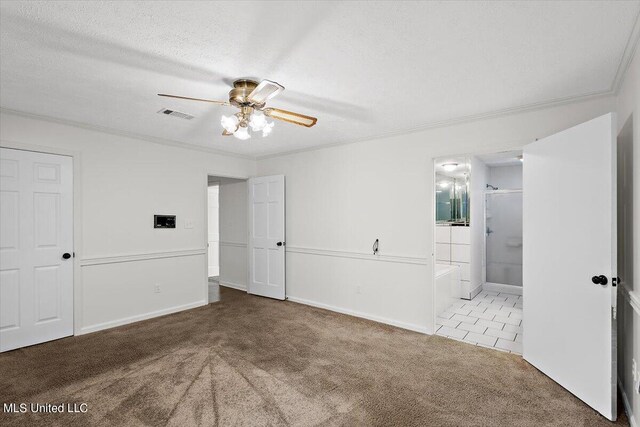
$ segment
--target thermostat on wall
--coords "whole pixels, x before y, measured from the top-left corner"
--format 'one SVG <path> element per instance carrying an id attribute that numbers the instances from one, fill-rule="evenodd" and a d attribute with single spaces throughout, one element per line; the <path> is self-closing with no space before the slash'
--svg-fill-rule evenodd
<path id="1" fill-rule="evenodd" d="M 175 228 L 176 226 L 176 216 L 174 215 L 154 215 L 154 228 Z"/>

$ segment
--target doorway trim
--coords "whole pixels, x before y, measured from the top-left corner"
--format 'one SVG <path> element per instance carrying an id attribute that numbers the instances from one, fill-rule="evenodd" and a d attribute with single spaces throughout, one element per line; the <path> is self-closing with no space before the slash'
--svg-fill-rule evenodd
<path id="1" fill-rule="evenodd" d="M 454 150 L 451 152 L 443 152 L 436 154 L 430 156 L 427 160 L 431 165 L 431 187 L 428 192 L 432 206 L 429 213 L 429 217 L 431 234 L 431 271 L 428 284 L 430 284 L 432 289 L 430 293 L 432 314 L 431 319 L 432 325 L 431 329 L 427 328 L 427 334 L 435 335 L 436 325 L 437 320 L 435 276 L 436 262 L 436 205 L 435 201 L 436 193 L 436 162 L 443 157 L 468 157 L 496 153 L 523 150 L 524 146 L 531 142 L 530 140 L 520 140 L 516 143 L 512 140 L 506 145 L 483 149 L 473 152 L 464 151 L 460 152 Z"/>
<path id="2" fill-rule="evenodd" d="M 224 178 L 234 179 L 246 181 L 251 177 L 249 176 L 235 175 L 231 175 L 223 173 L 218 173 L 213 171 L 211 172 L 206 172 L 202 181 L 204 184 L 204 188 L 202 192 L 205 201 L 204 206 L 204 231 L 203 235 L 205 252 L 204 272 L 204 295 L 206 300 L 208 301 L 209 290 L 208 277 L 208 253 L 209 255 L 208 246 L 208 235 L 209 231 L 208 222 L 208 181 L 209 177 Z M 247 281 L 249 277 L 249 273 L 247 270 Z M 248 250 L 247 252 L 247 264 L 248 262 Z M 247 226 L 248 224 L 249 218 L 247 218 Z"/>
<path id="3" fill-rule="evenodd" d="M 82 280 L 81 261 L 83 252 L 82 247 L 82 180 L 81 170 L 82 159 L 81 152 L 58 147 L 45 146 L 29 144 L 6 140 L 0 140 L 0 147 L 4 148 L 48 154 L 72 157 L 73 183 L 72 187 L 73 207 L 73 303 L 73 336 L 82 334 L 82 304 L 83 300 L 82 289 Z"/>

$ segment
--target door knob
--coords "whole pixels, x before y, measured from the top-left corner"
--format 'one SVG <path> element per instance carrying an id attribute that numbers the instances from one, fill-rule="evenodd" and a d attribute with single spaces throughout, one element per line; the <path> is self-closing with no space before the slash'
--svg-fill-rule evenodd
<path id="1" fill-rule="evenodd" d="M 603 275 L 598 275 L 600 276 L 593 276 L 592 278 L 592 282 L 595 284 L 599 284 L 604 286 L 607 285 L 608 281 L 607 277 Z"/>
<path id="2" fill-rule="evenodd" d="M 278 242 L 275 244 L 279 247 L 284 245 L 286 243 L 284 242 Z"/>
<path id="3" fill-rule="evenodd" d="M 62 256 L 63 259 L 67 260 L 67 259 L 71 258 L 71 254 L 69 253 L 64 253 Z"/>

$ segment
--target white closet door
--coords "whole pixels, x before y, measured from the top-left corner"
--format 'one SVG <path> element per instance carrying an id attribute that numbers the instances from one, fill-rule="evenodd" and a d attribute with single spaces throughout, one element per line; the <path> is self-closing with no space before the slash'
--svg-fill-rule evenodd
<path id="1" fill-rule="evenodd" d="M 72 157 L 1 148 L 0 154 L 0 351 L 5 351 L 73 335 L 73 194 Z"/>
<path id="2" fill-rule="evenodd" d="M 616 286 L 616 195 L 615 114 L 608 114 L 527 145 L 524 150 L 523 186 L 523 322 L 524 328 L 523 355 L 526 360 L 610 420 L 616 420 Z"/>
<path id="3" fill-rule="evenodd" d="M 249 284 L 248 293 L 284 300 L 285 296 L 285 198 L 284 175 L 269 176 L 253 178 L 248 181 L 249 201 Z"/>

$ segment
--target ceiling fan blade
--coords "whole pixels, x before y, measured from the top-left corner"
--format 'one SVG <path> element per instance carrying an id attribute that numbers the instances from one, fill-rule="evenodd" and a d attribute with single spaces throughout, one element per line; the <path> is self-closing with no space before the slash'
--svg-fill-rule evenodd
<path id="1" fill-rule="evenodd" d="M 271 81 L 267 80 L 262 80 L 248 96 L 247 99 L 255 104 L 263 104 L 268 100 L 274 97 L 284 90 L 284 87 L 276 82 Z"/>
<path id="2" fill-rule="evenodd" d="M 213 100 L 196 98 L 180 96 L 175 95 L 163 94 L 158 94 L 158 96 L 165 97 L 181 99 L 188 100 L 198 101 L 203 102 L 207 102 L 222 105 L 230 105 L 228 102 L 224 101 Z"/>
<path id="3" fill-rule="evenodd" d="M 275 108 L 265 108 L 263 111 L 265 115 L 272 118 L 307 127 L 311 127 L 315 125 L 317 121 L 317 118 Z"/>

